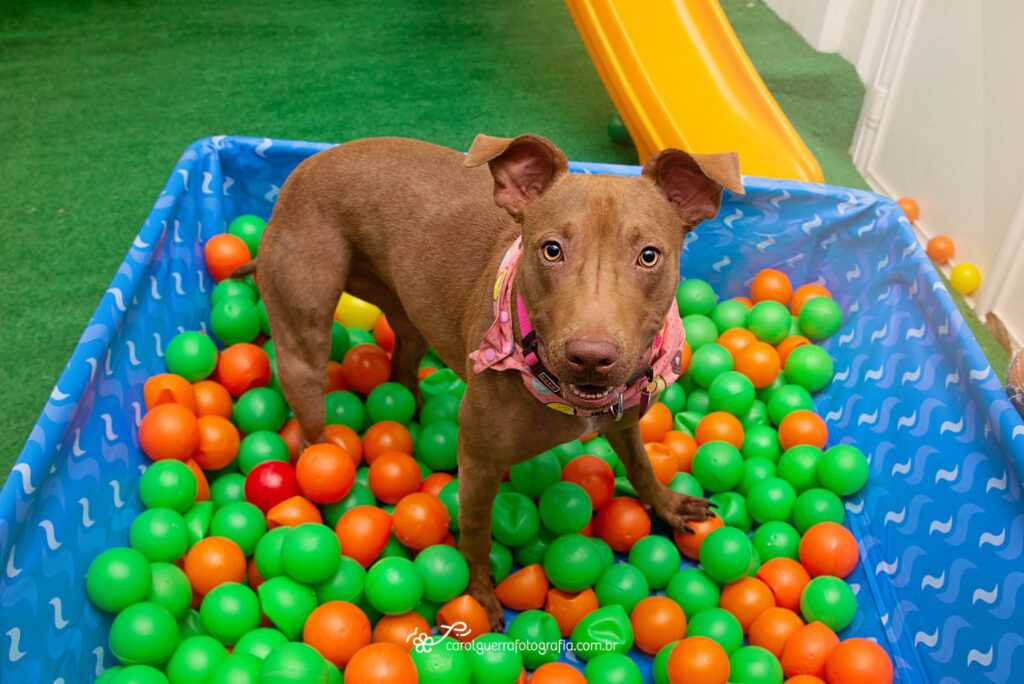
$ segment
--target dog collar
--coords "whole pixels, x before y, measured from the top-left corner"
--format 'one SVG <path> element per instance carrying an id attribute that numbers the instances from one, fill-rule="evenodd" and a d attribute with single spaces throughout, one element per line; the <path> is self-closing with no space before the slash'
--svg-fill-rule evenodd
<path id="1" fill-rule="evenodd" d="M 614 388 L 610 394 L 613 398 L 608 406 L 591 410 L 576 406 L 566 397 L 559 379 L 545 367 L 538 350 L 539 344 L 522 296 L 516 295 L 515 310 L 522 338 L 522 345 L 515 340 L 512 317 L 514 275 L 523 250 L 521 236 L 507 250 L 500 264 L 492 293 L 494 320 L 484 335 L 480 348 L 469 354 L 474 374 L 489 370 L 519 372 L 526 388 L 537 400 L 560 413 L 584 417 L 611 414 L 617 421 L 627 409 L 638 405 L 642 416 L 656 399 L 658 393 L 678 378 L 681 372 L 682 350 L 685 334 L 674 298 L 660 330 L 654 340 L 645 365 L 627 384 Z"/>

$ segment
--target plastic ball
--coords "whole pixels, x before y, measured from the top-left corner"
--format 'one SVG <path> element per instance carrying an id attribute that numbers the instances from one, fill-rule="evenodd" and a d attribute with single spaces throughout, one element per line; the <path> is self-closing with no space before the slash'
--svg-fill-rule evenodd
<path id="1" fill-rule="evenodd" d="M 800 601 L 801 613 L 808 622 L 821 622 L 834 631 L 840 631 L 851 624 L 856 613 L 857 605 L 856 598 L 850 586 L 843 580 L 832 576 L 824 575 L 812 579 L 805 588 Z"/>
<path id="2" fill-rule="evenodd" d="M 395 615 L 404 613 L 413 609 L 423 596 L 424 582 L 414 563 L 404 558 L 392 557 L 379 560 L 370 569 L 367 575 L 365 587 L 366 598 L 375 609 L 386 615 Z"/>
<path id="3" fill-rule="evenodd" d="M 692 358 L 690 372 L 693 379 L 700 387 L 708 388 L 717 377 L 724 373 L 733 370 L 734 364 L 733 357 L 726 348 L 716 343 L 712 342 L 702 346 L 695 351 Z"/>
<path id="4" fill-rule="evenodd" d="M 536 505 L 528 498 L 522 494 L 515 492 L 502 492 L 497 495 L 492 505 L 492 533 L 498 541 L 509 546 L 520 546 L 535 537 L 539 528 L 539 516 Z"/>
<path id="5" fill-rule="evenodd" d="M 639 601 L 649 595 L 650 591 L 646 578 L 641 571 L 632 565 L 621 563 L 616 563 L 603 571 L 594 587 L 600 606 L 620 605 L 629 613 Z"/>
<path id="6" fill-rule="evenodd" d="M 300 493 L 299 486 L 294 467 L 287 463 L 272 460 L 263 462 L 252 468 L 246 476 L 244 491 L 246 500 L 255 505 L 265 513 L 279 503 Z"/>
<path id="7" fill-rule="evenodd" d="M 556 587 L 565 591 L 580 591 L 594 585 L 603 571 L 603 567 L 597 550 L 591 540 L 579 534 L 559 536 L 550 544 L 545 552 L 543 562 L 544 569 L 551 583 Z"/>
<path id="8" fill-rule="evenodd" d="M 730 656 L 730 675 L 735 681 L 750 684 L 782 684 L 784 675 L 781 664 L 773 654 L 765 649 L 755 646 L 748 646 L 739 649 Z"/>
<path id="9" fill-rule="evenodd" d="M 189 458 L 199 445 L 200 433 L 198 420 L 193 412 L 180 404 L 159 404 L 145 414 L 140 424 L 138 436 L 140 447 L 149 458 L 155 461 L 167 459 L 183 461 Z"/>
<path id="10" fill-rule="evenodd" d="M 258 431 L 247 435 L 241 442 L 237 459 L 238 466 L 242 474 L 247 474 L 256 466 L 264 462 L 272 460 L 287 463 L 291 460 L 287 444 L 277 433 L 269 431 Z"/>
<path id="11" fill-rule="evenodd" d="M 261 347 L 245 342 L 233 344 L 222 351 L 218 359 L 216 370 L 217 381 L 233 396 L 237 397 L 254 388 L 266 385 L 270 382 L 272 373 L 270 360 L 266 352 Z"/>
<path id="12" fill-rule="evenodd" d="M 151 590 L 153 579 L 149 561 L 141 552 L 132 548 L 122 547 L 115 547 L 102 552 L 91 563 L 86 575 L 86 592 L 91 602 L 100 609 L 109 612 L 119 612 L 131 605 L 147 600 Z"/>
<path id="13" fill-rule="evenodd" d="M 237 641 L 231 653 L 249 655 L 258 658 L 261 662 L 272 651 L 279 646 L 288 642 L 288 638 L 278 630 L 270 628 L 259 628 L 250 632 Z"/>
<path id="14" fill-rule="evenodd" d="M 668 657 L 667 664 L 668 681 L 671 683 L 696 682 L 703 684 L 727 684 L 730 676 L 730 664 L 728 655 L 722 647 L 713 640 L 699 636 L 693 636 L 682 640 L 673 647 Z"/>
<path id="15" fill-rule="evenodd" d="M 469 580 L 469 569 L 464 557 L 453 547 L 438 544 L 424 548 L 416 557 L 414 563 L 422 578 L 424 586 L 423 595 L 426 600 L 442 603 L 449 601 L 465 591 Z"/>
<path id="16" fill-rule="evenodd" d="M 337 537 L 329 527 L 313 523 L 306 523 L 293 528 L 283 540 L 281 550 L 282 568 L 285 573 L 297 581 L 308 584 L 314 584 L 325 580 L 333 575 L 340 562 L 341 548 Z"/>
<path id="17" fill-rule="evenodd" d="M 391 359 L 384 350 L 374 344 L 357 344 L 346 352 L 341 369 L 342 376 L 352 390 L 364 395 L 369 394 L 374 388 L 387 382 L 391 374 Z M 387 410 L 387 402 L 381 402 L 381 408 Z"/>
<path id="18" fill-rule="evenodd" d="M 831 356 L 820 347 L 813 345 L 804 345 L 795 349 L 788 355 L 785 367 L 787 380 L 793 384 L 802 387 L 810 392 L 816 392 L 824 388 L 831 382 L 834 371 L 834 366 Z"/>
<path id="19" fill-rule="evenodd" d="M 851 532 L 841 525 L 833 522 L 822 522 L 813 526 L 803 535 L 799 547 L 800 560 L 811 576 L 829 575 L 844 578 L 853 572 L 859 559 L 857 543 Z"/>
<path id="20" fill-rule="evenodd" d="M 613 499 L 615 479 L 614 472 L 607 462 L 595 456 L 587 455 L 582 455 L 572 458 L 563 468 L 561 476 L 563 481 L 574 483 L 583 488 L 588 495 L 593 510 L 599 510 L 609 503 Z"/>
<path id="21" fill-rule="evenodd" d="M 371 420 L 375 422 L 389 420 L 404 424 L 410 422 L 415 411 L 416 403 L 413 394 L 401 384 L 393 382 L 385 382 L 372 389 L 368 395 L 366 404 L 367 412 Z"/>
<path id="22" fill-rule="evenodd" d="M 719 516 L 709 517 L 702 521 L 692 521 L 688 523 L 692 532 L 675 531 L 673 535 L 673 540 L 683 556 L 696 561 L 699 557 L 699 551 L 707 535 L 712 531 L 725 525 Z"/>
<path id="23" fill-rule="evenodd" d="M 755 565 L 754 549 L 749 538 L 741 531 L 727 526 L 711 532 L 701 545 L 700 554 L 701 565 L 710 577 L 722 583 L 733 582 L 747 575 Z"/>
<path id="24" fill-rule="evenodd" d="M 735 370 L 748 378 L 755 388 L 760 389 L 767 387 L 777 378 L 781 368 L 781 362 L 778 352 L 769 344 L 762 342 L 754 342 L 735 354 Z"/>
<path id="25" fill-rule="evenodd" d="M 806 302 L 801 308 L 798 318 L 799 329 L 802 334 L 812 340 L 824 340 L 835 334 L 842 325 L 843 321 L 842 311 L 837 303 L 831 297 L 814 297 Z"/>
<path id="26" fill-rule="evenodd" d="M 689 622 L 686 633 L 687 637 L 699 636 L 711 639 L 718 643 L 729 655 L 742 646 L 743 638 L 743 632 L 739 622 L 732 614 L 722 608 L 713 607 L 702 611 L 693 617 Z"/>
<path id="27" fill-rule="evenodd" d="M 178 644 L 166 666 L 166 672 L 171 684 L 184 684 L 196 681 L 208 680 L 215 668 L 229 656 L 227 650 L 221 642 L 210 636 L 203 635 L 189 638 L 182 641 Z"/>
<path id="28" fill-rule="evenodd" d="M 723 411 L 736 415 L 743 415 L 751 408 L 755 398 L 755 389 L 753 384 L 747 376 L 737 371 L 728 371 L 718 375 L 711 383 L 708 389 L 709 400 L 711 409 L 715 411 Z"/>
<path id="29" fill-rule="evenodd" d="M 712 441 L 701 445 L 697 450 L 693 460 L 692 468 L 694 476 L 705 490 L 712 492 L 720 492 L 733 489 L 740 481 L 743 473 L 743 459 L 738 449 L 731 444 L 721 441 Z"/>
<path id="30" fill-rule="evenodd" d="M 778 464 L 778 475 L 791 484 L 797 493 L 801 493 L 809 489 L 817 487 L 819 483 L 817 472 L 819 463 L 824 453 L 818 446 L 801 444 L 787 449 L 780 458 Z"/>
<path id="31" fill-rule="evenodd" d="M 621 605 L 608 605 L 600 608 L 583 617 L 573 630 L 570 638 L 577 656 L 585 661 L 598 654 L 612 652 L 626 654 L 634 644 L 634 633 L 632 625 L 626 612 Z"/>
<path id="32" fill-rule="evenodd" d="M 245 241 L 236 235 L 226 234 L 218 234 L 209 239 L 204 247 L 205 262 L 208 270 L 215 281 L 220 281 L 230 277 L 234 270 L 252 260 L 252 255 Z"/>
<path id="33" fill-rule="evenodd" d="M 130 530 L 130 542 L 132 547 L 142 553 L 150 562 L 175 562 L 185 554 L 188 543 L 185 521 L 180 514 L 170 509 L 154 508 L 143 512 L 133 521 Z"/>
<path id="34" fill-rule="evenodd" d="M 364 612 L 351 603 L 343 601 L 331 601 L 318 607 L 307 617 L 303 630 L 303 641 L 313 647 L 326 659 L 341 669 L 345 668 L 355 653 L 371 642 L 371 624 Z"/>
<path id="35" fill-rule="evenodd" d="M 169 680 L 162 672 L 154 667 L 146 665 L 132 665 L 132 666 L 112 668 L 110 669 L 111 676 L 109 680 L 104 680 L 103 676 L 96 680 L 97 684 L 167 684 Z"/>
<path id="36" fill-rule="evenodd" d="M 230 503 L 235 503 L 244 502 L 244 483 L 245 477 L 241 473 L 233 472 L 225 472 L 217 477 L 217 478 L 210 487 L 210 500 L 214 505 L 217 510 Z"/>
<path id="37" fill-rule="evenodd" d="M 219 682 L 223 684 L 254 684 L 258 682 L 259 672 L 263 662 L 254 656 L 240 653 L 234 653 L 218 663 L 211 671 L 208 681 L 213 682 Z"/>
<path id="38" fill-rule="evenodd" d="M 799 316 L 801 309 L 806 302 L 817 297 L 824 297 L 831 298 L 832 296 L 828 289 L 820 285 L 814 284 L 805 284 L 796 289 L 790 302 L 790 310 L 793 316 Z"/>
<path id="39" fill-rule="evenodd" d="M 752 518 L 759 523 L 764 523 L 770 521 L 784 521 L 789 519 L 796 499 L 796 493 L 793 487 L 783 479 L 777 477 L 766 479 L 753 486 L 747 496 L 748 509 Z"/>
<path id="40" fill-rule="evenodd" d="M 522 654 L 516 649 L 512 647 L 512 641 L 506 636 L 502 634 L 489 633 L 481 635 L 473 640 L 469 653 L 472 672 L 471 682 L 485 682 L 497 684 L 511 684 L 517 680 L 523 669 L 524 661 Z"/>
<path id="41" fill-rule="evenodd" d="M 792 634 L 801 628 L 804 624 L 801 618 L 791 610 L 775 606 L 767 609 L 751 624 L 748 634 L 750 645 L 764 648 L 779 659 L 786 642 Z"/>
<path id="42" fill-rule="evenodd" d="M 753 623 L 762 613 L 775 605 L 774 595 L 768 585 L 759 579 L 750 577 L 746 577 L 726 586 L 722 592 L 719 606 L 737 618 L 744 633 L 748 631 Z"/>
<path id="43" fill-rule="evenodd" d="M 814 403 L 810 393 L 803 387 L 792 384 L 787 384 L 773 391 L 766 402 L 769 418 L 773 424 L 779 425 L 785 417 L 794 411 L 803 410 L 813 411 Z"/>
<path id="44" fill-rule="evenodd" d="M 611 547 L 614 551 L 622 553 L 628 552 L 637 541 L 650 533 L 651 527 L 650 517 L 644 508 L 637 500 L 630 497 L 616 497 L 606 506 L 601 509 L 594 518 L 594 532 Z"/>
<path id="45" fill-rule="evenodd" d="M 355 468 L 351 457 L 342 449 L 334 444 L 323 443 L 310 446 L 301 454 L 295 466 L 295 474 L 299 488 L 305 496 L 316 503 L 327 504 L 339 501 L 347 495 L 355 481 Z"/>
<path id="46" fill-rule="evenodd" d="M 553 616 L 540 610 L 527 610 L 516 616 L 508 626 L 506 633 L 522 656 L 525 667 L 535 669 L 547 663 L 556 661 L 560 655 L 561 636 L 558 625 Z M 551 644 L 558 644 L 553 649 Z"/>
<path id="47" fill-rule="evenodd" d="M 335 526 L 335 531 L 341 544 L 343 554 L 354 559 L 364 567 L 368 567 L 382 552 L 388 540 L 391 530 L 391 518 L 386 512 L 372 505 L 362 505 L 353 508 L 343 514 Z"/>
<path id="48" fill-rule="evenodd" d="M 789 278 L 783 272 L 773 269 L 764 269 L 755 276 L 751 285 L 751 298 L 753 302 L 774 301 L 788 306 L 793 291 L 792 285 Z"/>
<path id="49" fill-rule="evenodd" d="M 561 476 L 561 466 L 556 455 L 551 452 L 545 452 L 514 465 L 510 468 L 509 479 L 511 486 L 518 492 L 532 499 L 539 499 L 545 491 L 559 481 Z"/>
<path id="50" fill-rule="evenodd" d="M 616 653 L 605 653 L 592 658 L 588 662 L 584 670 L 584 677 L 587 682 L 600 682 L 604 684 L 641 684 L 643 680 L 639 666 L 628 656 Z"/>
<path id="51" fill-rule="evenodd" d="M 706 316 L 712 313 L 717 302 L 717 296 L 713 289 L 706 281 L 694 278 L 688 278 L 679 284 L 676 294 L 676 299 L 681 317 L 693 314 L 698 314 Z"/>
<path id="52" fill-rule="evenodd" d="M 748 315 L 747 328 L 761 341 L 773 345 L 778 344 L 787 336 L 790 325 L 790 314 L 785 305 L 776 301 L 766 300 L 755 304 Z"/>
<path id="53" fill-rule="evenodd" d="M 686 343 L 692 351 L 694 353 L 705 345 L 715 342 L 719 334 L 719 332 L 713 321 L 709 317 L 698 314 L 692 314 L 683 317 L 682 321 L 685 333 Z M 693 365 L 692 358 L 689 366 L 692 370 Z"/>
<path id="54" fill-rule="evenodd" d="M 641 571 L 652 589 L 661 589 L 665 587 L 679 569 L 681 559 L 679 551 L 666 537 L 652 535 L 638 540 L 629 551 L 628 562 Z"/>
<path id="55" fill-rule="evenodd" d="M 342 425 L 355 431 L 361 429 L 365 419 L 365 409 L 361 400 L 353 392 L 341 390 L 327 393 L 325 400 L 325 416 L 328 425 Z"/>
<path id="56" fill-rule="evenodd" d="M 233 413 L 232 420 L 244 434 L 249 434 L 263 430 L 275 432 L 281 428 L 286 419 L 287 407 L 282 396 L 278 392 L 266 387 L 252 389 L 244 393 L 237 401 Z"/>
<path id="57" fill-rule="evenodd" d="M 736 329 L 744 329 L 746 325 L 749 313 L 749 308 L 742 303 L 731 299 L 719 302 L 710 315 L 711 319 L 715 324 L 717 329 L 723 333 L 729 330 Z"/>
<path id="58" fill-rule="evenodd" d="M 755 486 L 764 480 L 776 476 L 777 472 L 777 466 L 771 461 L 765 458 L 757 457 L 753 457 L 744 461 L 743 466 L 743 474 L 741 479 L 735 490 L 743 497 L 749 494 L 750 490 Z"/>
<path id="59" fill-rule="evenodd" d="M 181 404 L 194 412 L 196 409 L 196 405 L 193 387 L 184 377 L 170 373 L 163 373 L 149 377 L 144 384 L 143 392 L 145 408 L 149 410 L 160 404 L 169 403 Z"/>
<path id="60" fill-rule="evenodd" d="M 455 422 L 440 420 L 424 426 L 416 443 L 416 454 L 418 459 L 435 471 L 444 471 L 453 470 L 457 464 L 457 448 L 458 426 Z"/>
<path id="61" fill-rule="evenodd" d="M 178 626 L 172 615 L 165 609 L 153 603 L 141 602 L 128 606 L 115 617 L 110 629 L 109 643 L 111 651 L 124 665 L 157 665 L 163 663 L 170 655 L 177 644 Z"/>
<path id="62" fill-rule="evenodd" d="M 232 345 L 251 342 L 260 332 L 261 319 L 259 311 L 255 303 L 243 297 L 233 297 L 222 300 L 211 307 L 210 321 L 211 329 L 215 337 L 225 345 Z"/>
<path id="63" fill-rule="evenodd" d="M 578 533 L 590 522 L 592 513 L 591 500 L 586 490 L 577 484 L 570 482 L 558 482 L 547 489 L 541 496 L 539 504 L 540 517 L 545 526 L 557 535 Z"/>
<path id="64" fill-rule="evenodd" d="M 914 222 L 919 218 L 920 214 L 919 206 L 915 199 L 911 197 L 906 196 L 898 198 L 897 203 L 909 221 Z"/>
<path id="65" fill-rule="evenodd" d="M 799 495 L 794 504 L 792 516 L 794 526 L 802 534 L 818 523 L 829 522 L 841 524 L 845 517 L 845 511 L 841 499 L 831 491 L 821 488 L 811 488 Z"/>
<path id="66" fill-rule="evenodd" d="M 146 508 L 167 508 L 181 513 L 187 510 L 194 503 L 196 495 L 196 480 L 188 466 L 178 460 L 163 460 L 151 464 L 142 475 L 139 482 L 139 495 Z"/>
<path id="67" fill-rule="evenodd" d="M 308 617 L 317 606 L 317 596 L 313 589 L 285 576 L 278 576 L 264 581 L 257 589 L 262 611 L 273 625 L 291 640 L 298 638 Z"/>
<path id="68" fill-rule="evenodd" d="M 949 237 L 943 236 L 935 236 L 928 241 L 926 249 L 926 253 L 930 259 L 940 264 L 945 264 L 954 256 L 955 250 L 954 243 Z"/>
<path id="69" fill-rule="evenodd" d="M 694 433 L 696 444 L 703 445 L 709 442 L 720 441 L 726 442 L 738 449 L 742 446 L 744 438 L 744 429 L 740 421 L 734 416 L 725 412 L 712 412 L 700 418 Z"/>
<path id="70" fill-rule="evenodd" d="M 425 493 L 415 492 L 401 499 L 396 506 L 392 515 L 394 535 L 405 547 L 414 550 L 420 550 L 442 542 L 447 535 L 450 521 L 450 516 L 445 506 L 437 498 Z"/>
<path id="71" fill-rule="evenodd" d="M 780 659 L 785 676 L 808 675 L 824 678 L 826 661 L 840 641 L 834 631 L 820 622 L 813 622 L 802 627 L 794 632 L 786 642 Z"/>
<path id="72" fill-rule="evenodd" d="M 315 682 L 327 682 L 328 673 L 326 661 L 315 649 L 304 643 L 293 642 L 277 645 L 265 658 L 261 666 L 258 680 L 259 684 L 303 684 Z M 347 684 L 356 684 L 357 679 L 350 679 Z"/>
<path id="73" fill-rule="evenodd" d="M 457 424 L 459 408 L 461 403 L 461 399 L 449 394 L 441 394 L 425 401 L 420 412 L 419 422 L 424 427 L 430 424 L 441 420 L 445 420 Z"/>
<path id="74" fill-rule="evenodd" d="M 151 563 L 150 568 L 152 575 L 152 584 L 150 592 L 146 600 L 165 608 L 175 619 L 180 621 L 188 614 L 192 599 L 192 593 L 191 586 L 185 573 L 178 566 L 168 563 Z"/>
<path id="75" fill-rule="evenodd" d="M 189 550 L 185 557 L 184 568 L 194 591 L 200 595 L 205 595 L 221 584 L 232 582 L 240 583 L 244 580 L 246 572 L 246 557 L 236 543 L 223 537 L 207 537 L 195 543 Z"/>
<path id="76" fill-rule="evenodd" d="M 406 426 L 393 420 L 385 420 L 372 424 L 363 435 L 362 453 L 367 463 L 372 464 L 378 456 L 391 452 L 398 452 L 411 455 L 414 451 L 414 443 L 412 434 Z"/>
<path id="77" fill-rule="evenodd" d="M 681 607 L 669 598 L 658 596 L 649 596 L 639 601 L 630 613 L 630 619 L 633 629 L 635 646 L 642 652 L 653 655 L 670 642 L 683 638 L 686 632 L 687 622 L 684 612 Z"/>
<path id="78" fill-rule="evenodd" d="M 499 601 L 505 606 L 513 610 L 533 610 L 543 607 L 550 587 L 547 577 L 539 564 L 532 564 L 524 567 L 500 581 L 495 588 L 495 593 Z"/>
<path id="79" fill-rule="evenodd" d="M 259 243 L 261 236 L 267 225 L 266 221 L 258 216 L 250 214 L 245 214 L 237 217 L 229 224 L 228 233 L 242 240 L 246 245 L 253 258 L 257 257 Z"/>
<path id="80" fill-rule="evenodd" d="M 778 461 L 782 452 L 778 439 L 777 432 L 767 425 L 746 427 L 741 448 L 741 452 L 744 459 L 762 458 L 774 463 Z"/>
<path id="81" fill-rule="evenodd" d="M 742 495 L 736 492 L 729 491 L 715 494 L 709 497 L 710 502 L 715 506 L 715 512 L 727 526 L 733 527 L 746 532 L 750 530 L 752 522 L 746 501 Z"/>
<path id="82" fill-rule="evenodd" d="M 183 377 L 190 382 L 196 382 L 207 378 L 214 370 L 217 364 L 218 352 L 215 344 L 208 336 L 199 332 L 191 331 L 177 334 L 166 347 L 165 354 L 165 361 L 170 372 Z"/>
<path id="83" fill-rule="evenodd" d="M 833 684 L 857 684 L 861 682 L 872 682 L 872 684 L 892 684 L 894 677 L 893 665 L 888 655 L 880 645 L 867 639 L 859 638 L 851 638 L 839 643 L 827 658 L 825 667 L 828 683 Z"/>
<path id="84" fill-rule="evenodd" d="M 864 487 L 867 481 L 869 474 L 867 459 L 861 450 L 851 445 L 835 445 L 829 449 L 822 455 L 817 467 L 817 474 L 822 486 L 840 496 L 848 496 L 855 493 Z"/>
<path id="85" fill-rule="evenodd" d="M 225 583 L 216 587 L 207 594 L 200 607 L 200 619 L 206 632 L 226 645 L 231 646 L 243 635 L 259 626 L 261 614 L 260 603 L 254 591 L 245 585 L 234 583 Z"/>
<path id="86" fill-rule="evenodd" d="M 758 558 L 763 562 L 775 558 L 782 557 L 794 559 L 798 558 L 798 551 L 800 535 L 794 527 L 785 521 L 769 521 L 759 526 L 755 531 L 752 538 L 752 542 Z"/>

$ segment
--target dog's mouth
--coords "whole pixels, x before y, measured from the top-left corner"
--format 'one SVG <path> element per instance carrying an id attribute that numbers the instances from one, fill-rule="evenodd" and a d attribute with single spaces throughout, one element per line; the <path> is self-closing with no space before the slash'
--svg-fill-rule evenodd
<path id="1" fill-rule="evenodd" d="M 606 386 L 593 384 L 570 384 L 567 385 L 568 389 L 568 397 L 576 404 L 584 408 L 597 408 L 605 406 L 614 400 L 613 390 L 614 388 Z"/>

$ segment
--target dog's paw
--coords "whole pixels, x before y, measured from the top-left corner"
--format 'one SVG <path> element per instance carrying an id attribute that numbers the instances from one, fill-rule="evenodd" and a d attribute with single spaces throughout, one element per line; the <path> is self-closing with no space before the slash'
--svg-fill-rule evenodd
<path id="1" fill-rule="evenodd" d="M 712 504 L 706 498 L 690 496 L 675 492 L 669 492 L 667 497 L 657 511 L 658 515 L 675 530 L 688 533 L 693 533 L 693 529 L 687 524 L 691 522 L 700 522 L 716 515 L 711 509 Z"/>
<path id="2" fill-rule="evenodd" d="M 504 629 L 504 616 L 502 607 L 495 594 L 493 585 L 489 583 L 476 586 L 472 586 L 468 589 L 468 593 L 482 606 L 488 618 L 491 630 L 495 632 L 502 632 Z"/>

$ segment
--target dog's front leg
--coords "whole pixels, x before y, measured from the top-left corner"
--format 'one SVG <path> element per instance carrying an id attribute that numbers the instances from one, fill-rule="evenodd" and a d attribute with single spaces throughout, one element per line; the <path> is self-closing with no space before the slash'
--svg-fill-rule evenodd
<path id="1" fill-rule="evenodd" d="M 654 512 L 674 529 L 678 531 L 693 532 L 686 523 L 690 521 L 701 521 L 714 514 L 709 510 L 709 503 L 707 499 L 685 495 L 674 491 L 657 481 L 655 477 L 645 450 L 638 424 L 633 425 L 614 432 L 610 431 L 604 433 L 624 465 L 629 480 L 635 489 L 641 501 L 651 507 Z"/>

